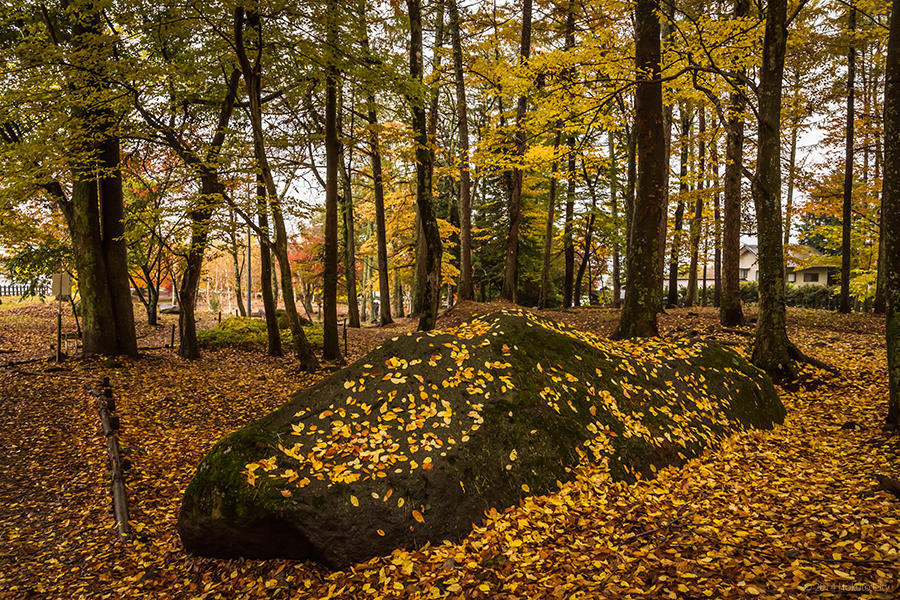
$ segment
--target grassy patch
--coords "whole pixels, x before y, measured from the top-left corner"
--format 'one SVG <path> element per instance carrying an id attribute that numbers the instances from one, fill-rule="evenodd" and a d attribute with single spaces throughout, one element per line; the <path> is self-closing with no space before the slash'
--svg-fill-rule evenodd
<path id="1" fill-rule="evenodd" d="M 264 349 L 267 343 L 266 326 L 265 321 L 244 317 L 234 316 L 224 320 L 214 328 L 198 331 L 198 340 L 201 346 L 209 348 L 224 347 L 235 347 L 245 349 Z M 314 325 L 305 325 L 303 329 L 307 339 L 313 346 L 321 346 L 323 342 L 323 333 L 321 327 Z M 292 343 L 292 336 L 285 319 L 279 319 L 279 325 L 283 345 L 288 346 Z"/>

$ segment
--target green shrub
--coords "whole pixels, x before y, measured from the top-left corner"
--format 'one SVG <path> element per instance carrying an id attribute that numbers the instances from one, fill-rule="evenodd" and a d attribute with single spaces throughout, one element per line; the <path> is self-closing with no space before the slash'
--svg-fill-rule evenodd
<path id="1" fill-rule="evenodd" d="M 223 320 L 219 325 L 214 328 L 198 331 L 198 341 L 202 347 L 212 348 L 229 346 L 246 349 L 265 349 L 267 341 L 266 321 L 244 317 L 234 316 Z M 321 328 L 313 325 L 308 325 L 303 328 L 308 341 L 315 346 L 321 346 L 323 342 L 323 333 Z M 289 327 L 280 330 L 283 345 L 288 348 L 293 341 Z M 287 318 L 285 313 L 284 320 L 286 326 Z M 279 327 L 283 319 L 279 318 Z"/>
<path id="2" fill-rule="evenodd" d="M 275 309 L 276 316 L 279 329 L 283 330 L 286 329 L 290 329 L 290 324 L 287 312 L 283 309 Z M 313 323 L 298 313 L 301 326 L 305 327 L 312 326 Z"/>
<path id="3" fill-rule="evenodd" d="M 739 292 L 741 301 L 746 304 L 757 303 L 759 298 L 758 291 L 758 283 L 755 281 L 742 281 L 740 284 L 740 290 Z"/>
<path id="4" fill-rule="evenodd" d="M 786 304 L 789 306 L 820 309 L 829 309 L 834 307 L 836 290 L 828 287 L 810 284 L 796 285 L 788 283 L 786 290 Z"/>

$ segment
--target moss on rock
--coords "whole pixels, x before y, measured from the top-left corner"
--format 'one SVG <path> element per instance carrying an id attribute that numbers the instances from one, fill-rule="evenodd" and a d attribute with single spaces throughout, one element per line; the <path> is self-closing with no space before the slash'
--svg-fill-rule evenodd
<path id="1" fill-rule="evenodd" d="M 297 393 L 288 404 L 218 442 L 203 460 L 185 494 L 178 526 L 186 548 L 201 555 L 309 558 L 336 568 L 401 548 L 462 538 L 489 508 L 513 505 L 526 495 L 550 492 L 582 460 L 606 463 L 611 478 L 623 480 L 652 476 L 660 467 L 683 462 L 730 432 L 747 427 L 769 428 L 786 414 L 768 378 L 735 352 L 715 345 L 662 340 L 616 342 L 523 312 L 503 311 L 471 320 L 454 329 L 400 336 L 311 388 Z"/>

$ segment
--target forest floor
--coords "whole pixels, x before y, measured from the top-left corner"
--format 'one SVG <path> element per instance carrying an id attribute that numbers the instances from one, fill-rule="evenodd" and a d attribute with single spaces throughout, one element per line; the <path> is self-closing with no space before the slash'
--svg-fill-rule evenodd
<path id="1" fill-rule="evenodd" d="M 299 372 L 296 361 L 236 350 L 207 351 L 198 361 L 181 361 L 166 345 L 174 317 L 165 316 L 159 328 L 140 327 L 141 360 L 71 360 L 59 366 L 45 360 L 51 354 L 56 314 L 54 304 L 0 305 L 0 598 L 578 598 L 895 598 L 900 596 L 900 500 L 878 488 L 878 475 L 900 476 L 900 436 L 888 437 L 881 427 L 888 398 L 882 318 L 790 309 L 789 335 L 805 352 L 839 368 L 836 374 L 806 366 L 798 384 L 779 391 L 788 411 L 786 422 L 773 430 L 741 432 L 678 469 L 664 468 L 654 480 L 606 486 L 586 467 L 554 494 L 530 498 L 503 512 L 492 511 L 461 543 L 404 549 L 343 571 L 331 572 L 309 563 L 280 560 L 215 560 L 190 556 L 183 550 L 175 527 L 181 496 L 203 454 L 221 437 L 281 405 L 291 394 L 328 374 Z M 133 466 L 126 479 L 134 534 L 126 543 L 118 542 L 113 529 L 105 448 L 96 410 L 84 388 L 105 376 L 111 380 L 122 422 L 121 438 Z M 660 318 L 664 335 L 723 341 L 741 349 L 751 329 L 722 331 L 711 308 L 673 310 Z M 584 308 L 543 313 L 584 329 L 609 334 L 617 319 L 616 310 Z M 349 330 L 349 358 L 355 359 L 385 339 L 413 328 L 411 321 L 401 321 L 392 327 Z M 502 305 L 464 304 L 440 319 L 444 326 Z"/>

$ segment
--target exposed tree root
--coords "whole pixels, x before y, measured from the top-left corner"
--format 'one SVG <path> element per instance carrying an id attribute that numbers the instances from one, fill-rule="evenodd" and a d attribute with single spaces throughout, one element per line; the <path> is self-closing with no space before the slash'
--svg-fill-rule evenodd
<path id="1" fill-rule="evenodd" d="M 803 353 L 797 346 L 790 342 L 788 342 L 788 352 L 790 357 L 796 361 L 812 365 L 813 366 L 827 371 L 832 374 L 838 374 L 839 370 L 833 366 Z"/>

